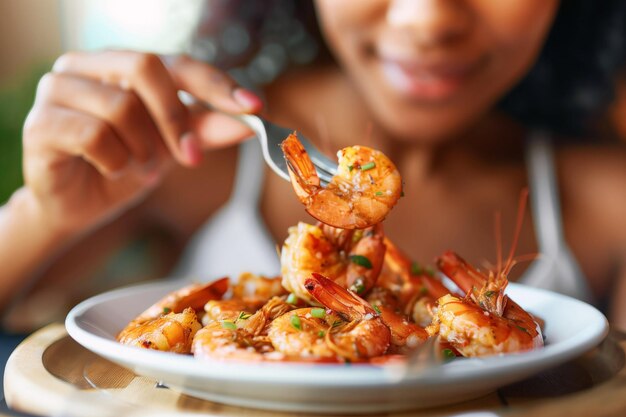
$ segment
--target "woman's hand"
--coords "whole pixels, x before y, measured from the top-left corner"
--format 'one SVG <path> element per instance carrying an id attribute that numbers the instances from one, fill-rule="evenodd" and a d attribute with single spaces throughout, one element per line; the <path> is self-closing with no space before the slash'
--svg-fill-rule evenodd
<path id="1" fill-rule="evenodd" d="M 155 55 L 121 51 L 108 51 L 95 53 L 68 53 L 57 60 L 52 71 L 44 76 L 39 85 L 34 106 L 27 119 L 24 130 L 24 171 L 26 188 L 32 193 L 41 210 L 48 216 L 56 227 L 77 231 L 112 217 L 136 203 L 158 184 L 170 165 L 175 162 L 191 167 L 201 163 L 203 150 L 236 143 L 251 134 L 246 128 L 225 115 L 206 111 L 195 113 L 186 108 L 177 98 L 177 90 L 183 89 L 223 111 L 233 113 L 258 112 L 263 104 L 254 94 L 237 86 L 227 75 L 208 65 L 185 57 L 173 59 L 167 66 Z"/>

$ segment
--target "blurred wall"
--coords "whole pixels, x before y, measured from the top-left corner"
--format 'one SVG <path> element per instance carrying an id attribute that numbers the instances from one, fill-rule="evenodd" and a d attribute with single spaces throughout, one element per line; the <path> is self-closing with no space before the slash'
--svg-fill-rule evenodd
<path id="1" fill-rule="evenodd" d="M 0 68 L 0 86 L 2 86 L 22 73 L 44 62 L 52 62 L 61 52 L 60 14 L 59 9 L 61 0 L 0 0 L 0 55 L 1 59 Z"/>

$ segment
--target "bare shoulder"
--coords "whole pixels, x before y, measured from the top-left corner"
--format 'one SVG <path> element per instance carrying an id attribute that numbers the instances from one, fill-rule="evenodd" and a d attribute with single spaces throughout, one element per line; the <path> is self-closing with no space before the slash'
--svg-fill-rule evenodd
<path id="1" fill-rule="evenodd" d="M 565 204 L 569 205 L 571 210 L 582 214 L 586 217 L 586 221 L 596 227 L 598 232 L 604 232 L 606 238 L 626 243 L 626 144 L 566 147 L 558 150 L 558 160 L 560 175 L 560 183 Z"/>

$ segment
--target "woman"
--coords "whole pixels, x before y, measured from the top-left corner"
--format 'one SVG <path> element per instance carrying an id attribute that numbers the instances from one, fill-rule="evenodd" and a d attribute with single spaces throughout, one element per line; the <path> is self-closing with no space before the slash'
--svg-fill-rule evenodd
<path id="1" fill-rule="evenodd" d="M 626 216 L 626 152 L 617 146 L 559 147 L 554 149 L 543 140 L 534 141 L 531 125 L 516 122 L 497 105 L 531 72 L 554 22 L 571 12 L 573 6 L 553 0 L 490 1 L 402 0 L 341 1 L 317 0 L 316 7 L 324 38 L 338 63 L 289 71 L 264 89 L 266 103 L 211 66 L 183 57 L 165 63 L 154 55 L 117 51 L 66 54 L 57 60 L 52 71 L 41 80 L 35 103 L 24 127 L 24 162 L 25 184 L 2 210 L 0 256 L 4 269 L 0 295 L 5 305 L 36 277 L 40 291 L 49 287 L 85 294 L 89 276 L 100 271 L 115 250 L 141 238 L 165 243 L 148 276 L 166 276 L 194 232 L 227 201 L 233 189 L 238 157 L 236 145 L 251 133 L 221 113 L 189 110 L 177 100 L 176 90 L 183 89 L 227 113 L 262 112 L 271 120 L 295 128 L 331 153 L 348 145 L 365 144 L 383 151 L 395 162 L 403 176 L 405 196 L 385 221 L 386 234 L 415 258 L 426 263 L 450 247 L 476 263 L 495 256 L 494 213 L 501 210 L 506 243 L 512 234 L 518 197 L 530 178 L 550 177 L 539 168 L 554 165 L 562 207 L 551 206 L 547 219 L 553 238 L 538 235 L 529 215 L 524 223 L 517 254 L 552 251 L 542 258 L 554 258 L 546 268 L 537 263 L 534 283 L 597 301 L 609 297 L 608 314 L 615 325 L 626 326 L 626 311 L 618 301 L 626 297 Z M 261 217 L 275 242 L 281 243 L 288 227 L 300 220 L 311 222 L 285 181 L 270 173 L 264 177 L 259 203 Z M 525 108 L 509 96 L 513 114 L 525 114 L 532 123 L 559 119 L 545 112 L 532 112 L 538 101 Z M 531 195 L 542 202 L 555 196 L 556 187 L 547 187 L 538 198 L 531 179 Z M 217 236 L 224 242 L 234 239 L 233 252 L 247 236 Z M 533 93 L 540 98 L 550 84 L 537 91 L 520 83 L 521 93 Z M 568 282 L 561 285 L 559 275 L 565 268 Z M 561 228 L 574 257 L 560 239 Z M 582 282 L 576 260 L 588 280 Z M 554 49 L 559 39 L 545 46 Z M 529 152 L 530 169 L 524 157 Z"/>

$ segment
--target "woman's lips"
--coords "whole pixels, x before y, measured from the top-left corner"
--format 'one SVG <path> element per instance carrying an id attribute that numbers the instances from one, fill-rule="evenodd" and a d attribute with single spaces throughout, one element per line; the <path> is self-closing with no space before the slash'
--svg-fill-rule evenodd
<path id="1" fill-rule="evenodd" d="M 402 94 L 416 100 L 434 103 L 443 102 L 453 97 L 468 81 L 471 76 L 480 65 L 480 60 L 470 64 L 445 62 L 424 64 L 420 62 L 389 59 L 382 59 L 382 72 L 390 86 Z"/>

